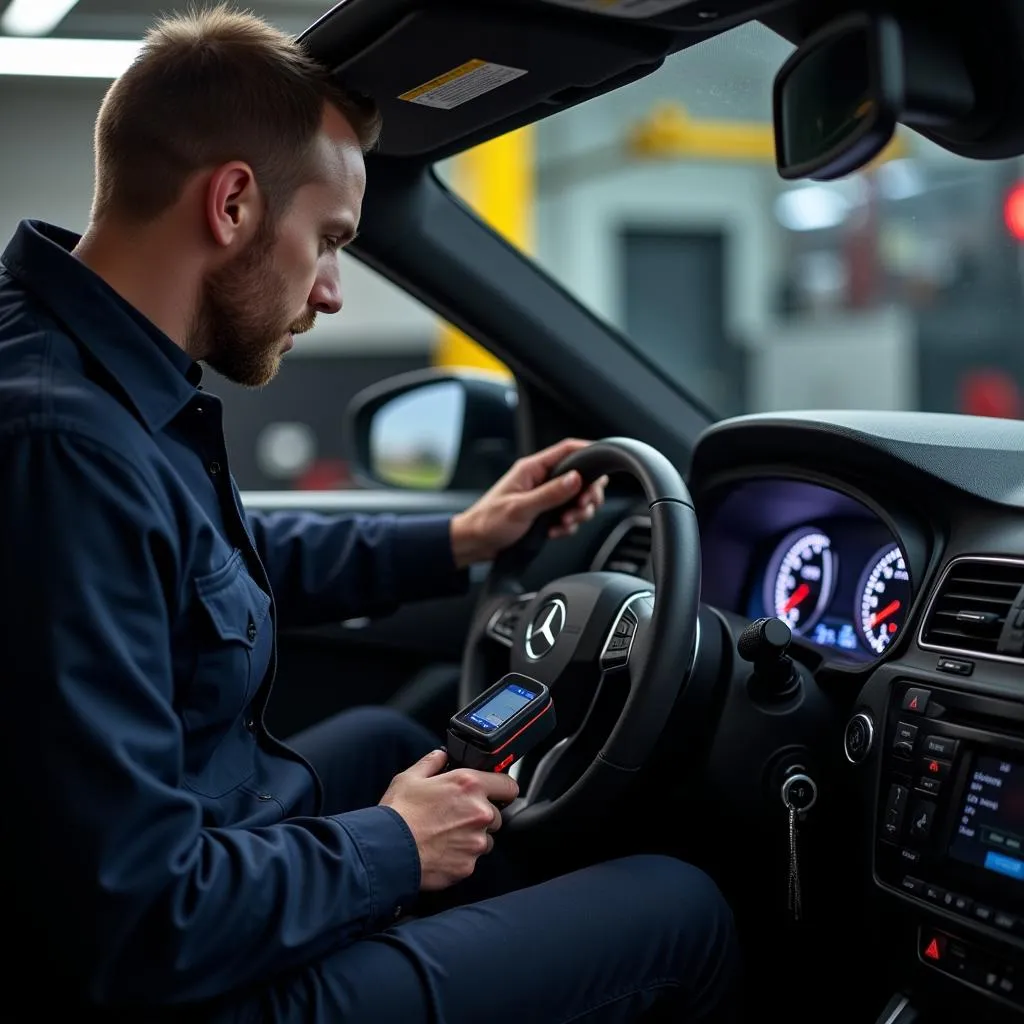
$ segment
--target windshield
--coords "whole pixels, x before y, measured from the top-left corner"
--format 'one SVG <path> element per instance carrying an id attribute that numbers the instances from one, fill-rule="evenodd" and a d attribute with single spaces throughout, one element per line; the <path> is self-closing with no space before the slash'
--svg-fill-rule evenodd
<path id="1" fill-rule="evenodd" d="M 1024 413 L 1019 381 L 1024 360 L 1020 339 L 1024 181 L 1019 160 L 983 163 L 955 157 L 904 128 L 870 169 L 833 183 L 785 183 L 776 173 L 770 120 L 772 78 L 793 47 L 762 26 L 751 23 L 675 55 L 656 74 L 458 158 L 449 178 L 467 200 L 585 304 L 716 415 L 801 408 L 919 409 L 1017 417 Z M 489 175 L 502 181 L 502 189 L 473 187 Z"/>

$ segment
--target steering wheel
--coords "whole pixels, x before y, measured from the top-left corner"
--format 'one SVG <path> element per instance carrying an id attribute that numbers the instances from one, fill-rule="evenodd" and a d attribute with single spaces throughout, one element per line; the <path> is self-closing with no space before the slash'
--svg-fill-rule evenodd
<path id="1" fill-rule="evenodd" d="M 621 793 L 652 753 L 692 667 L 699 639 L 698 621 L 701 575 L 699 531 L 692 501 L 683 479 L 667 458 L 647 444 L 628 438 L 607 438 L 573 453 L 554 469 L 553 477 L 577 469 L 586 485 L 604 474 L 627 473 L 640 483 L 651 516 L 653 586 L 642 578 L 618 572 L 585 572 L 553 580 L 534 593 L 523 592 L 522 573 L 538 553 L 561 510 L 539 519 L 523 539 L 495 559 L 475 609 L 463 658 L 459 706 L 465 706 L 493 683 L 495 644 L 507 649 L 508 669 L 544 682 L 552 692 L 557 722 L 556 733 L 523 761 L 520 796 L 503 810 L 506 828 L 529 831 L 574 821 Z"/>

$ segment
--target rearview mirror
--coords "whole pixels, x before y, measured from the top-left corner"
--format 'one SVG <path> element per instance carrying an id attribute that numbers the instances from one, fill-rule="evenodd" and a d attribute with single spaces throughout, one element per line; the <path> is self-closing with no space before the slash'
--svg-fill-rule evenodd
<path id="1" fill-rule="evenodd" d="M 938 36 L 931 28 L 899 22 L 892 16 L 857 13 L 837 19 L 799 45 L 779 71 L 773 85 L 773 112 L 777 171 L 783 179 L 831 180 L 858 170 L 880 154 L 893 137 L 897 123 L 926 128 L 954 128 L 964 122 L 974 110 L 974 88 L 955 44 Z"/>
<path id="2" fill-rule="evenodd" d="M 448 372 L 427 369 L 389 379 L 356 395 L 349 408 L 349 435 L 354 451 L 354 470 L 369 484 L 416 490 L 483 490 L 497 480 L 511 465 L 517 455 L 516 424 L 517 393 L 514 382 L 500 376 L 474 372 Z"/>

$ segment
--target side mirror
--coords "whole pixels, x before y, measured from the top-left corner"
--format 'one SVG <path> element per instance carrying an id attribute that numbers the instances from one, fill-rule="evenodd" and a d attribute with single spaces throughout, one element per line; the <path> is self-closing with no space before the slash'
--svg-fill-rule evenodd
<path id="1" fill-rule="evenodd" d="M 483 490 L 490 486 L 511 466 L 517 455 L 516 413 L 518 398 L 515 383 L 503 377 L 484 373 L 428 370 L 404 374 L 384 381 L 357 394 L 348 408 L 349 434 L 354 451 L 354 471 L 370 484 L 417 490 Z"/>

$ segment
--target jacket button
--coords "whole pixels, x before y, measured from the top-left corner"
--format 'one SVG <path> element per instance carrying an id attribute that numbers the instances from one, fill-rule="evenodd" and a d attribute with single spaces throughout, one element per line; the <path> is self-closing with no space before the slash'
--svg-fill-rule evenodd
<path id="1" fill-rule="evenodd" d="M 221 470 L 221 464 L 215 460 L 210 462 L 208 469 L 209 473 L 214 476 L 218 475 Z"/>
<path id="2" fill-rule="evenodd" d="M 264 802 L 269 801 L 273 799 L 273 794 L 262 792 L 257 795 L 259 800 Z"/>
<path id="3" fill-rule="evenodd" d="M 256 730 L 256 720 L 252 717 L 248 717 L 245 722 L 245 728 L 251 733 L 255 734 Z"/>
<path id="4" fill-rule="evenodd" d="M 403 906 L 399 905 L 394 908 L 393 914 L 393 920 L 398 920 L 402 916 L 403 910 Z"/>
<path id="5" fill-rule="evenodd" d="M 254 622 L 250 618 L 247 631 L 248 638 L 251 643 L 255 642 L 257 635 L 257 628 Z"/>

